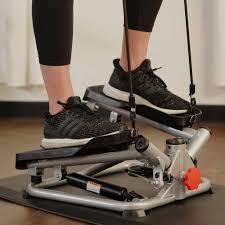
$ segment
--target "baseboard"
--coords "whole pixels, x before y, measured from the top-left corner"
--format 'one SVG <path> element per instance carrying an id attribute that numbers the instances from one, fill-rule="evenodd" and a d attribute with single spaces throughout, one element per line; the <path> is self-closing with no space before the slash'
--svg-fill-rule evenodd
<path id="1" fill-rule="evenodd" d="M 48 109 L 48 103 L 46 102 L 0 102 L 0 117 L 42 117 L 43 113 L 47 111 Z M 202 110 L 203 114 L 203 121 L 206 122 L 225 122 L 225 105 L 223 106 L 209 105 L 199 105 L 198 107 Z"/>
<path id="2" fill-rule="evenodd" d="M 44 112 L 48 111 L 48 103 L 46 102 L 10 102 L 2 101 L 4 102 L 0 102 L 0 117 L 35 117 L 40 118 L 42 117 Z"/>
<path id="3" fill-rule="evenodd" d="M 202 110 L 203 114 L 203 121 L 208 122 L 225 122 L 225 104 L 224 106 L 214 105 L 199 105 L 198 107 Z"/>

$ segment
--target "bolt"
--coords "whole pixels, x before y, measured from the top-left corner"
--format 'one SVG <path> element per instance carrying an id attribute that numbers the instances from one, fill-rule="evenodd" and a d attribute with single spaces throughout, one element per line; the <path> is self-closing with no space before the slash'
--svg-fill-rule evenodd
<path id="1" fill-rule="evenodd" d="M 157 186 L 159 185 L 159 181 L 154 180 L 153 183 L 156 187 Z"/>

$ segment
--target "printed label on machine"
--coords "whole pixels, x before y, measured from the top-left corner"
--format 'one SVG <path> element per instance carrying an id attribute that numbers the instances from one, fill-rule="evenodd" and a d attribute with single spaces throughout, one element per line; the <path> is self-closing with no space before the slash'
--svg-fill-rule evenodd
<path id="1" fill-rule="evenodd" d="M 89 191 L 99 194 L 100 194 L 101 186 L 102 185 L 89 181 L 87 184 L 86 190 Z"/>

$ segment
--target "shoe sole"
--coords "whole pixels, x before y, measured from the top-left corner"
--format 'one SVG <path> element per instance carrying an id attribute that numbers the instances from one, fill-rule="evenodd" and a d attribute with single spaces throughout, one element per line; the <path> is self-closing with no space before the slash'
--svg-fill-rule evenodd
<path id="1" fill-rule="evenodd" d="M 52 149 L 61 148 L 72 147 L 76 147 L 85 145 L 93 139 L 97 137 L 90 137 L 92 138 L 76 139 L 51 139 L 43 138 L 41 143 L 41 147 L 45 149 Z M 110 133 L 99 137 L 101 137 L 108 136 L 118 134 L 122 131 L 117 131 L 112 133 Z"/>
<path id="2" fill-rule="evenodd" d="M 111 86 L 110 84 L 106 84 L 103 89 L 103 93 L 108 96 L 112 98 L 126 102 L 129 102 L 129 97 L 130 93 L 123 91 L 117 89 Z M 157 106 L 156 106 L 148 101 L 142 97 L 138 95 L 134 94 L 134 95 L 136 99 L 136 104 L 139 105 L 144 105 L 146 106 L 157 110 L 170 115 L 183 114 L 187 112 L 187 110 L 173 110 L 161 108 Z"/>

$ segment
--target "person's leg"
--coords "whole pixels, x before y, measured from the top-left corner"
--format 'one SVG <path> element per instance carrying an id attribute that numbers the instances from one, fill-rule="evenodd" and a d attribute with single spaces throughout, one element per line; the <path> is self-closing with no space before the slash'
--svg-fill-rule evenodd
<path id="1" fill-rule="evenodd" d="M 73 31 L 73 0 L 33 0 L 32 8 L 33 18 L 33 24 L 36 40 L 40 64 L 41 69 L 45 84 L 49 99 L 49 110 L 51 114 L 55 114 L 62 110 L 62 106 L 58 105 L 57 102 L 58 101 L 66 102 L 69 97 L 73 95 L 73 90 L 70 78 L 70 64 L 72 47 Z"/>
<path id="2" fill-rule="evenodd" d="M 135 69 L 146 59 L 147 55 L 148 46 L 152 30 L 158 13 L 162 3 L 162 0 L 127 0 L 128 19 L 130 48 L 131 60 L 131 65 L 133 71 Z M 125 71 L 127 71 L 127 57 L 126 48 L 125 35 L 124 35 L 122 47 L 122 51 L 120 60 L 120 64 Z"/>
<path id="3" fill-rule="evenodd" d="M 153 26 L 163 0 L 127 0 L 129 34 L 131 61 L 133 84 L 133 91 L 135 95 L 137 105 L 143 105 L 168 114 L 179 114 L 186 113 L 190 105 L 185 101 L 168 90 L 166 84 L 153 72 L 156 71 L 152 69 L 150 60 L 146 59 L 149 41 Z M 129 80 L 127 70 L 127 62 L 126 43 L 124 37 L 121 58 L 114 60 L 114 66 L 115 68 L 108 84 L 105 85 L 103 91 L 109 97 L 124 101 L 129 102 Z"/>
<path id="4" fill-rule="evenodd" d="M 73 0 L 33 0 L 33 24 L 41 68 L 49 98 L 49 112 L 45 114 L 44 137 L 41 144 L 45 148 L 57 148 L 84 145 L 93 138 L 108 135 L 113 135 L 123 132 L 127 132 L 127 126 L 121 123 L 110 123 L 108 119 L 100 118 L 96 113 L 91 111 L 86 105 L 82 103 L 79 97 L 73 96 L 73 91 L 70 78 L 70 67 L 73 33 Z M 128 140 L 120 140 L 118 144 L 125 142 Z"/>
<path id="5" fill-rule="evenodd" d="M 61 105 L 57 104 L 57 101 L 66 102 L 69 97 L 74 95 L 70 77 L 70 67 L 69 65 L 63 66 L 49 66 L 41 65 L 41 69 L 46 88 L 48 94 L 49 102 L 49 112 L 53 115 L 54 115 L 61 111 L 63 108 Z"/>
<path id="6" fill-rule="evenodd" d="M 147 57 L 147 53 L 150 36 L 151 33 L 149 32 L 137 31 L 129 29 L 129 41 L 131 61 L 131 69 L 133 70 L 137 68 L 146 58 Z M 124 35 L 123 39 L 121 56 L 120 60 L 120 64 L 124 71 L 128 71 L 127 58 L 126 44 L 125 40 L 125 36 Z"/>

